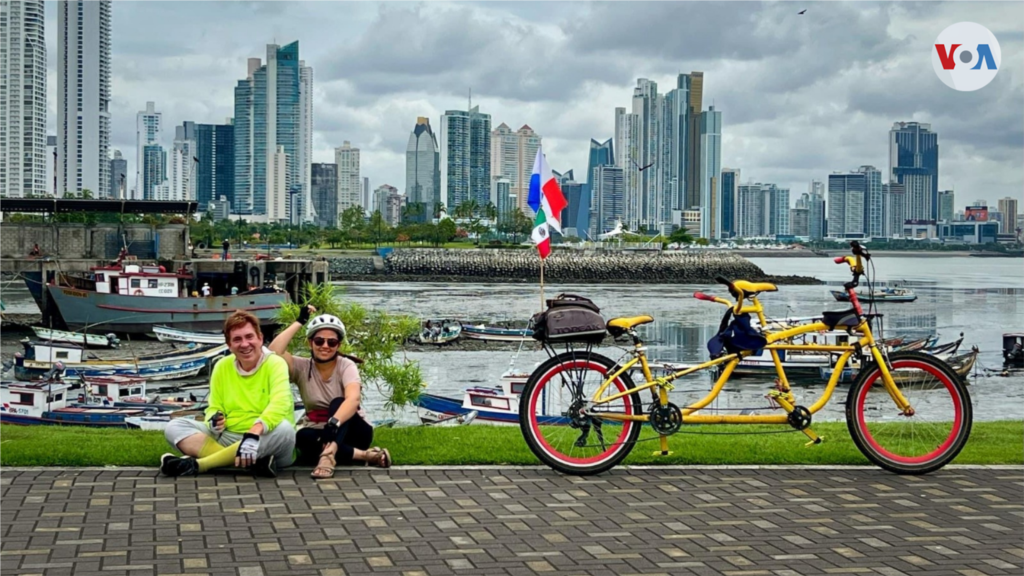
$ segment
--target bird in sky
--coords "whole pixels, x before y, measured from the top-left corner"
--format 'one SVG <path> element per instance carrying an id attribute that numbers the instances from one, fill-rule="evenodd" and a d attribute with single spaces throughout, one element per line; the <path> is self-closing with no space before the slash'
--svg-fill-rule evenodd
<path id="1" fill-rule="evenodd" d="M 652 166 L 653 166 L 654 162 L 652 162 L 642 167 L 640 167 L 631 157 L 631 162 L 636 166 L 639 172 L 641 172 Z"/>
<path id="2" fill-rule="evenodd" d="M 798 12 L 798 15 L 804 15 L 807 10 L 805 9 Z"/>

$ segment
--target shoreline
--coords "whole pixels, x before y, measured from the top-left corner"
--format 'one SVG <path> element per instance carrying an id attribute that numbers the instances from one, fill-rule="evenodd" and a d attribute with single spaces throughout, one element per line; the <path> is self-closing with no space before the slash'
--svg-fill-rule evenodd
<path id="1" fill-rule="evenodd" d="M 964 257 L 985 258 L 1020 258 L 1024 256 L 1020 254 L 1006 254 L 995 252 L 947 251 L 926 251 L 890 250 L 876 250 L 871 253 L 873 257 L 886 257 L 939 258 L 960 258 Z M 736 250 L 724 251 L 748 258 L 768 258 L 772 257 L 785 258 L 824 258 L 849 254 L 849 249 L 838 249 L 821 250 L 825 255 L 820 254 L 810 250 Z"/>

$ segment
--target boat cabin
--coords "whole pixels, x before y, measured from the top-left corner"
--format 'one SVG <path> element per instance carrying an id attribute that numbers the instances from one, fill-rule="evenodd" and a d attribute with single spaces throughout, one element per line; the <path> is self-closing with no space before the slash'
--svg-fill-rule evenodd
<path id="1" fill-rule="evenodd" d="M 83 363 L 84 348 L 78 345 L 49 342 L 37 342 L 31 341 L 26 338 L 21 341 L 25 351 L 23 357 L 26 360 L 33 360 L 39 362 L 43 362 L 54 363 L 58 362 L 67 363 Z"/>
<path id="2" fill-rule="evenodd" d="M 1024 332 L 1019 333 L 1005 333 L 1003 336 L 1003 346 L 1004 364 L 1008 366 L 1024 367 Z"/>
<path id="3" fill-rule="evenodd" d="M 106 377 L 104 378 L 86 378 L 82 392 L 78 396 L 77 401 L 81 403 L 94 404 L 113 404 L 117 402 L 146 402 L 146 380 L 141 378 L 130 378 Z"/>
<path id="4" fill-rule="evenodd" d="M 171 273 L 166 272 L 163 266 L 139 264 L 124 264 L 126 265 L 93 268 L 92 272 L 96 293 L 111 293 L 129 295 L 174 298 L 180 297 L 184 288 L 184 281 L 192 281 L 191 275 Z"/>
<path id="5" fill-rule="evenodd" d="M 43 412 L 65 408 L 67 403 L 68 390 L 71 386 L 62 382 L 37 382 L 33 383 L 21 382 L 0 383 L 0 399 L 2 403 L 0 411 L 11 414 L 34 417 L 40 417 Z"/>

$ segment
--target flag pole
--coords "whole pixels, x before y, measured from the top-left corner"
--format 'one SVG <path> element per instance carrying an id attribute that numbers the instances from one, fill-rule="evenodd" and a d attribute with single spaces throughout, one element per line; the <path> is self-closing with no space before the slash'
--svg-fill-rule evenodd
<path id="1" fill-rule="evenodd" d="M 544 290 L 544 265 L 545 259 L 541 257 L 540 264 L 540 290 L 541 306 L 540 311 L 543 312 L 545 307 Z"/>

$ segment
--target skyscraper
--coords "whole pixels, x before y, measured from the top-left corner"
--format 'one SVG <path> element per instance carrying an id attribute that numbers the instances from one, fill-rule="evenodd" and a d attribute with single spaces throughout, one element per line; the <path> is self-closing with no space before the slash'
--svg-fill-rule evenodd
<path id="1" fill-rule="evenodd" d="M 416 215 L 414 219 L 419 222 L 425 222 L 431 217 L 436 204 L 441 203 L 440 194 L 439 151 L 435 136 L 426 117 L 418 117 L 409 139 L 406 151 L 406 193 L 407 203 Z"/>
<path id="2" fill-rule="evenodd" d="M 627 111 L 622 107 L 616 107 L 615 112 L 615 147 L 617 151 L 615 158 L 615 166 L 622 169 L 622 209 L 621 220 L 632 230 L 637 230 L 640 226 L 642 201 L 640 173 L 635 163 L 640 143 L 642 122 L 639 115 Z M 603 222 L 599 219 L 599 226 L 603 226 Z"/>
<path id="3" fill-rule="evenodd" d="M 155 187 L 164 183 L 167 175 L 167 156 L 166 152 L 162 146 L 156 143 L 143 146 L 143 164 L 145 170 L 141 177 L 142 179 L 142 187 L 145 194 L 141 199 L 149 200 L 156 198 L 155 191 Z"/>
<path id="4" fill-rule="evenodd" d="M 175 126 L 175 136 L 169 159 L 169 176 L 171 184 L 171 199 L 191 201 L 196 200 L 195 160 L 197 156 L 196 133 L 196 126 L 194 122 L 186 121 L 180 126 Z"/>
<path id="5" fill-rule="evenodd" d="M 887 227 L 886 236 L 891 237 L 903 237 L 905 219 L 907 219 L 904 212 L 907 204 L 904 184 L 891 182 L 888 184 L 883 185 L 884 193 L 887 202 L 886 217 Z"/>
<path id="6" fill-rule="evenodd" d="M 595 205 L 596 222 L 593 226 L 598 234 L 614 229 L 617 223 L 624 220 L 624 170 L 617 166 L 599 165 L 595 167 L 593 175 L 594 179 L 592 192 Z"/>
<path id="7" fill-rule="evenodd" d="M 689 135 L 687 141 L 687 166 L 695 166 L 699 165 L 701 155 L 700 122 L 700 117 L 702 110 L 703 82 L 703 72 L 695 72 L 687 76 L 689 84 Z M 687 174 L 686 197 L 686 209 L 698 206 L 701 200 L 700 191 L 700 178 L 699 171 L 690 169 Z M 681 76 L 678 82 L 680 88 L 684 82 Z"/>
<path id="8" fill-rule="evenodd" d="M 594 210 L 595 205 L 594 196 L 594 184 L 595 180 L 594 171 L 597 166 L 615 166 L 615 158 L 613 140 L 610 138 L 603 143 L 591 139 L 585 182 L 581 190 L 579 205 L 576 207 L 577 237 L 590 239 L 592 226 L 591 214 Z M 570 209 L 574 208 L 570 205 Z"/>
<path id="9" fill-rule="evenodd" d="M 472 198 L 482 207 L 489 201 L 491 185 L 491 118 L 489 114 L 481 114 L 477 105 L 468 111 L 448 110 L 441 118 L 440 151 L 441 201 L 450 212 L 458 205 Z"/>
<path id="10" fill-rule="evenodd" d="M 297 163 L 299 192 L 293 197 L 298 201 L 298 205 L 293 211 L 292 225 L 305 221 L 313 221 L 315 214 L 312 201 L 311 178 L 312 150 L 313 118 L 313 69 L 300 60 L 299 65 L 300 80 L 299 93 L 299 145 L 297 153 Z"/>
<path id="11" fill-rule="evenodd" d="M 663 223 L 670 221 L 669 205 L 664 201 L 662 183 L 658 177 L 659 171 L 664 167 L 657 165 L 662 143 L 659 139 L 662 102 L 657 90 L 657 83 L 640 77 L 634 90 L 632 102 L 632 112 L 636 120 L 637 135 L 629 152 L 629 164 L 624 168 L 637 171 L 634 183 L 637 199 L 637 229 L 647 229 L 660 230 Z"/>
<path id="12" fill-rule="evenodd" d="M 955 196 L 953 190 L 946 190 L 938 192 L 939 204 L 938 220 L 949 222 L 953 221 L 955 210 Z"/>
<path id="13" fill-rule="evenodd" d="M 203 124 L 195 124 L 196 155 L 199 161 L 195 168 L 196 178 L 195 189 L 199 212 L 207 211 L 209 203 L 217 201 L 222 196 L 226 198 L 230 206 L 234 206 L 234 193 L 235 147 L 234 142 L 235 130 L 232 122 L 223 125 Z"/>
<path id="14" fill-rule="evenodd" d="M 736 235 L 736 222 L 737 188 L 740 181 L 740 169 L 722 168 L 721 173 L 721 238 L 728 238 Z"/>
<path id="15" fill-rule="evenodd" d="M 884 237 L 885 205 L 883 193 L 881 172 L 872 166 L 861 166 L 857 171 L 865 175 L 864 210 L 863 232 L 866 237 Z"/>
<path id="16" fill-rule="evenodd" d="M 737 191 L 736 228 L 738 237 L 744 238 L 763 237 L 768 235 L 770 227 L 770 192 L 766 186 L 759 183 L 738 184 Z"/>
<path id="17" fill-rule="evenodd" d="M 722 220 L 721 191 L 721 151 L 722 113 L 711 106 L 708 111 L 702 112 L 700 116 L 700 161 L 699 165 L 701 201 L 701 237 L 712 239 L 721 238 Z M 788 222 L 788 189 L 786 193 L 787 199 L 785 217 L 779 216 L 778 220 Z"/>
<path id="18" fill-rule="evenodd" d="M 49 185 L 46 179 L 47 158 L 46 153 L 46 131 L 47 115 L 46 82 L 47 78 L 46 49 L 44 30 L 44 4 L 42 0 L 4 0 L 0 9 L 0 113 L 0 195 L 15 197 L 47 195 Z M 105 191 L 95 190 L 101 195 Z"/>
<path id="19" fill-rule="evenodd" d="M 788 235 L 791 234 L 789 217 L 790 213 L 789 189 L 785 188 L 780 188 L 773 184 L 763 185 L 767 188 L 768 204 L 768 236 Z"/>
<path id="20" fill-rule="evenodd" d="M 69 192 L 78 193 L 87 188 L 99 197 L 109 192 L 110 86 L 110 64 L 111 0 L 63 0 L 58 3 L 57 128 L 58 161 L 57 166 L 58 194 Z"/>
<path id="21" fill-rule="evenodd" d="M 530 126 L 524 125 L 517 131 L 513 133 L 507 125 L 503 123 L 491 133 L 490 150 L 491 178 L 505 178 L 510 181 L 513 193 L 517 198 L 517 207 L 531 218 L 533 214 L 528 205 L 529 184 L 537 152 L 542 144 L 542 137 L 535 133 Z"/>
<path id="22" fill-rule="evenodd" d="M 360 150 L 351 146 L 350 141 L 345 141 L 342 146 L 335 149 L 335 162 L 338 174 L 337 211 L 337 222 L 341 221 L 340 215 L 348 208 L 361 205 L 360 195 L 362 180 L 360 176 Z M 368 212 L 373 210 L 372 206 L 367 208 Z"/>
<path id="23" fill-rule="evenodd" d="M 283 47 L 273 44 L 267 45 L 267 61 L 264 65 L 258 58 L 249 58 L 247 79 L 238 81 L 235 91 L 235 204 L 240 213 L 268 214 L 268 203 L 283 207 L 280 217 L 287 220 L 297 218 L 290 202 L 294 194 L 301 210 L 308 204 L 309 178 L 308 166 L 311 157 L 312 119 L 312 73 L 299 58 L 299 44 L 297 40 Z M 275 163 L 282 148 L 286 158 L 284 175 L 276 173 Z M 283 194 L 283 199 L 270 197 Z M 309 210 L 303 210 L 308 218 Z"/>
<path id="24" fill-rule="evenodd" d="M 852 173 L 838 173 L 830 174 L 828 178 L 828 236 L 839 238 L 864 238 L 865 206 L 865 201 L 868 185 L 867 174 L 860 172 Z"/>
<path id="25" fill-rule="evenodd" d="M 123 158 L 120 150 L 113 150 L 113 156 L 110 161 L 110 188 L 108 197 L 115 199 L 127 199 L 127 160 Z"/>
<path id="26" fill-rule="evenodd" d="M 1003 234 L 1015 234 L 1017 226 L 1018 202 L 1017 198 L 1005 197 L 998 201 L 998 209 L 1002 216 L 1001 228 L 999 232 Z"/>
<path id="27" fill-rule="evenodd" d="M 338 224 L 337 196 L 338 192 L 338 168 L 336 164 L 324 163 L 312 163 L 311 168 L 311 196 L 316 217 L 314 221 L 315 225 L 322 228 L 336 228 Z"/>
<path id="28" fill-rule="evenodd" d="M 904 209 L 906 219 L 923 220 L 936 220 L 938 216 L 938 151 L 937 134 L 931 131 L 930 124 L 915 122 L 895 122 L 890 132 L 889 154 L 890 170 L 889 181 L 904 184 L 906 205 Z"/>
<path id="29" fill-rule="evenodd" d="M 162 113 L 155 110 L 155 102 L 146 102 L 146 109 L 137 113 L 136 148 L 137 155 L 135 183 L 135 194 L 132 199 L 148 199 L 152 197 L 152 187 L 163 182 L 161 181 L 147 181 L 144 175 L 147 173 L 145 151 L 147 146 L 161 145 L 162 133 Z"/>
<path id="30" fill-rule="evenodd" d="M 685 191 L 687 182 L 688 151 L 690 116 L 690 97 L 691 75 L 680 74 L 677 79 L 677 87 L 666 94 L 663 101 L 662 141 L 663 147 L 658 161 L 662 168 L 662 183 L 670 210 L 679 211 L 687 208 Z"/>
<path id="31" fill-rule="evenodd" d="M 823 183 L 814 179 L 810 185 L 806 205 L 809 211 L 808 216 L 808 234 L 811 240 L 821 240 L 826 235 L 827 231 L 826 227 L 827 223 L 826 205 L 824 187 Z"/>

